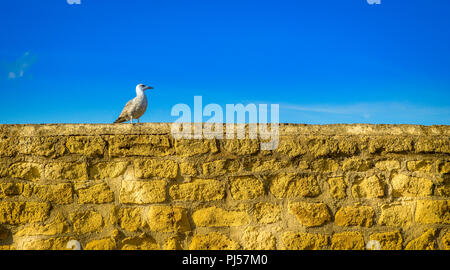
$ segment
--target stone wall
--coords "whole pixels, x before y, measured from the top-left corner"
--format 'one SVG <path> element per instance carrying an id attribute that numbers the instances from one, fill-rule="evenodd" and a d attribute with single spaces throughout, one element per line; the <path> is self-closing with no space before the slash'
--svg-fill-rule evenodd
<path id="1" fill-rule="evenodd" d="M 170 134 L 170 124 L 127 125 L 0 125 L 0 249 L 65 249 L 70 240 L 77 240 L 84 249 L 362 249 L 372 240 L 377 240 L 383 249 L 450 249 L 450 126 L 370 125 L 330 125 L 326 126 L 280 125 L 280 146 L 274 151 L 262 151 L 258 140 L 174 140 Z"/>

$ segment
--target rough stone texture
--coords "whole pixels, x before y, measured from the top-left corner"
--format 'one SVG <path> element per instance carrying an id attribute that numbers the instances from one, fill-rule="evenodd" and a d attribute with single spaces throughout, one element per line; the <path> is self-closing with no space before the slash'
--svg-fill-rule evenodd
<path id="1" fill-rule="evenodd" d="M 231 188 L 231 194 L 234 200 L 252 200 L 264 195 L 264 187 L 262 182 L 256 178 L 252 177 L 245 176 L 243 177 L 237 177 L 230 180 Z"/>
<path id="2" fill-rule="evenodd" d="M 383 250 L 414 249 L 450 249 L 449 217 L 450 175 L 450 128 L 445 126 L 379 125 L 302 125 L 280 124 L 279 148 L 270 151 L 261 149 L 262 136 L 255 139 L 176 139 L 171 135 L 171 123 L 146 123 L 137 125 L 0 125 L 0 250 L 65 250 L 69 240 L 79 240 L 84 250 L 127 250 L 246 249 L 251 250 L 288 249 L 292 250 L 365 249 L 365 241 L 378 240 Z"/>
<path id="3" fill-rule="evenodd" d="M 347 194 L 346 193 L 347 185 L 343 177 L 334 177 L 328 179 L 328 182 L 330 193 L 334 198 L 339 200 L 342 199 L 346 198 Z"/>
<path id="4" fill-rule="evenodd" d="M 227 211 L 223 209 L 215 207 L 210 207 L 208 208 L 204 208 L 196 211 L 192 214 L 192 218 L 196 226 L 203 227 L 219 227 L 242 226 L 248 224 L 250 221 L 250 217 L 246 212 L 242 211 Z"/>
<path id="5" fill-rule="evenodd" d="M 427 224 L 450 224 L 450 200 L 444 201 L 446 200 L 438 201 L 427 200 L 423 200 L 417 202 L 415 217 L 415 221 L 418 223 Z"/>
<path id="6" fill-rule="evenodd" d="M 338 210 L 335 216 L 335 223 L 339 226 L 352 226 L 371 227 L 373 224 L 373 220 L 375 212 L 372 207 L 366 206 L 350 206 L 348 207 L 344 207 Z"/>
<path id="7" fill-rule="evenodd" d="M 240 245 L 226 236 L 220 233 L 214 232 L 204 235 L 195 235 L 192 240 L 189 246 L 189 250 L 236 250 L 240 248 Z"/>
<path id="8" fill-rule="evenodd" d="M 152 177 L 169 178 L 175 178 L 178 173 L 178 164 L 171 160 L 161 160 L 151 159 L 149 160 L 137 160 L 134 162 L 135 174 L 136 178 L 144 179 Z"/>
<path id="9" fill-rule="evenodd" d="M 270 187 L 270 191 L 275 197 L 280 198 L 287 198 L 310 197 L 314 197 L 319 195 L 321 191 L 318 182 L 314 176 L 305 177 L 301 177 L 294 173 L 290 173 L 286 174 L 282 174 L 275 177 L 272 181 Z"/>
<path id="10" fill-rule="evenodd" d="M 122 175 L 125 171 L 128 165 L 128 162 L 100 162 L 90 167 L 89 172 L 89 178 L 99 180 L 104 179 L 109 179 L 116 178 Z"/>
<path id="11" fill-rule="evenodd" d="M 405 250 L 432 250 L 436 249 L 436 243 L 435 239 L 436 231 L 435 229 L 430 229 L 423 234 L 417 238 L 411 241 L 406 245 Z"/>
<path id="12" fill-rule="evenodd" d="M 320 250 L 325 249 L 328 245 L 329 239 L 328 241 L 328 236 L 319 234 L 303 233 L 287 232 L 282 235 L 282 241 L 286 249 L 291 250 Z"/>
<path id="13" fill-rule="evenodd" d="M 380 233 L 374 234 L 370 236 L 370 240 L 375 240 L 379 242 L 381 247 L 381 250 L 401 250 L 402 248 L 402 243 L 403 241 L 401 233 L 398 231 L 394 232 L 390 232 Z"/>
<path id="14" fill-rule="evenodd" d="M 177 184 L 170 187 L 169 192 L 171 198 L 175 200 L 186 201 L 215 201 L 223 199 L 225 195 L 225 189 L 224 184 L 218 181 L 210 179 L 197 179 L 192 182 L 188 183 Z"/>
<path id="15" fill-rule="evenodd" d="M 358 183 L 354 184 L 352 187 L 352 191 L 353 197 L 358 198 L 379 198 L 384 196 L 385 195 L 383 182 L 376 176 L 375 175 L 364 179 Z"/>
<path id="16" fill-rule="evenodd" d="M 0 202 L 0 224 L 8 224 L 12 225 L 32 223 L 45 221 L 49 217 L 50 205 L 49 203 L 25 202 Z"/>
<path id="17" fill-rule="evenodd" d="M 78 199 L 78 203 L 81 204 L 97 204 L 110 203 L 114 201 L 114 193 L 106 183 L 99 183 L 101 184 L 97 184 L 83 188 L 78 189 L 77 191 Z"/>
<path id="18" fill-rule="evenodd" d="M 101 230 L 102 230 L 104 224 L 102 215 L 100 213 L 92 211 L 86 211 L 84 212 L 78 212 L 70 214 L 70 219 L 72 223 L 73 229 L 75 233 L 83 234 L 97 232 Z"/>
<path id="19" fill-rule="evenodd" d="M 299 223 L 305 226 L 309 227 L 313 227 L 320 226 L 327 222 L 331 220 L 330 214 L 326 204 L 322 203 L 309 203 L 300 202 L 296 203 L 290 203 L 288 207 L 290 213 L 296 216 Z"/>
<path id="20" fill-rule="evenodd" d="M 121 208 L 115 207 L 111 210 L 110 219 L 112 225 L 117 225 L 121 228 L 127 231 L 132 232 L 137 231 L 144 226 L 144 222 L 142 218 L 143 214 L 143 210 L 140 208 Z"/>
<path id="21" fill-rule="evenodd" d="M 273 235 L 272 233 L 265 231 L 260 232 L 254 227 L 248 227 L 244 232 L 242 236 L 243 248 L 247 250 L 275 250 L 276 248 L 276 239 Z"/>
<path id="22" fill-rule="evenodd" d="M 334 250 L 361 250 L 365 249 L 365 245 L 363 237 L 361 233 L 359 232 L 345 232 L 341 233 L 337 233 L 333 234 L 331 242 L 331 248 Z"/>
<path id="23" fill-rule="evenodd" d="M 379 219 L 378 224 L 393 227 L 409 227 L 413 220 L 413 212 L 411 204 L 399 204 L 395 203 L 393 204 L 386 204 L 381 207 L 381 214 Z"/>
<path id="24" fill-rule="evenodd" d="M 180 207 L 162 206 L 152 206 L 148 211 L 147 217 L 147 221 L 149 225 L 151 231 L 164 232 L 183 232 L 190 231 L 190 226 L 185 209 Z"/>
<path id="25" fill-rule="evenodd" d="M 122 182 L 122 186 L 120 190 L 120 202 L 127 204 L 146 204 L 164 202 L 166 199 L 166 187 L 167 183 L 161 180 L 141 181 L 130 181 L 124 180 Z"/>
<path id="26" fill-rule="evenodd" d="M 428 179 L 416 177 L 410 177 L 406 175 L 402 174 L 397 174 L 399 175 L 394 176 L 392 180 L 393 196 L 398 197 L 422 197 L 431 196 L 433 189 L 433 182 Z"/>
<path id="27" fill-rule="evenodd" d="M 280 206 L 275 204 L 270 203 L 266 203 L 260 202 L 262 203 L 257 203 L 254 208 L 254 216 L 257 222 L 263 224 L 271 224 L 277 222 L 281 220 L 281 215 L 282 211 Z"/>

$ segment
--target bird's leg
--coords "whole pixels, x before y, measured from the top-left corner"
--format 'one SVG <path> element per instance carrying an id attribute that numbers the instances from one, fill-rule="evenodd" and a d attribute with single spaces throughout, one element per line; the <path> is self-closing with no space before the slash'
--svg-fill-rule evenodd
<path id="1" fill-rule="evenodd" d="M 133 118 L 131 116 L 131 124 L 133 124 Z"/>
<path id="2" fill-rule="evenodd" d="M 140 123 L 140 119 L 138 117 L 137 121 L 138 125 Z"/>

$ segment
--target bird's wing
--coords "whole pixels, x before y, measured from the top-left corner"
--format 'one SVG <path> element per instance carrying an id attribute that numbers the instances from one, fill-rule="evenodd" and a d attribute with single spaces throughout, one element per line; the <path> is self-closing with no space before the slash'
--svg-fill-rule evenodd
<path id="1" fill-rule="evenodd" d="M 129 117 L 130 113 L 134 106 L 134 99 L 133 99 L 129 101 L 128 101 L 121 113 L 117 120 L 116 119 L 115 123 L 122 123 L 127 121 L 130 120 Z"/>

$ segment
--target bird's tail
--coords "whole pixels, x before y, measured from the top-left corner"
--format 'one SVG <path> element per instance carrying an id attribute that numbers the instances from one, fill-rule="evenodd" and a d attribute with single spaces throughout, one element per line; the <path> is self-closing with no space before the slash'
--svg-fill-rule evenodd
<path id="1" fill-rule="evenodd" d="M 127 121 L 128 120 L 124 117 L 120 117 L 113 123 L 117 124 L 118 123 L 122 123 Z"/>

